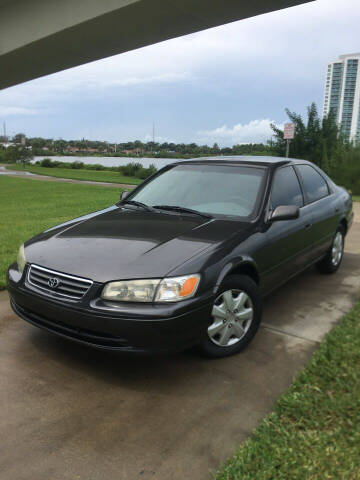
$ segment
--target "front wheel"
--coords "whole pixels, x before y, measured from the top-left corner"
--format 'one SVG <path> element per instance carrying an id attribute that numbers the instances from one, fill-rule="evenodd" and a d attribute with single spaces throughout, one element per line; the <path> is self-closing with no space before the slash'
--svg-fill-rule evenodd
<path id="1" fill-rule="evenodd" d="M 328 252 L 324 258 L 317 264 L 317 267 L 321 273 L 331 274 L 337 271 L 341 263 L 343 257 L 344 247 L 344 230 L 342 226 L 339 226 L 337 230 L 333 239 L 333 242 Z"/>
<path id="2" fill-rule="evenodd" d="M 259 327 L 262 313 L 262 303 L 258 287 L 254 281 L 249 277 L 244 275 L 229 275 L 223 282 L 217 294 L 212 307 L 211 318 L 211 322 L 208 328 L 206 337 L 199 346 L 201 350 L 207 357 L 218 358 L 236 354 L 245 348 L 255 335 Z"/>

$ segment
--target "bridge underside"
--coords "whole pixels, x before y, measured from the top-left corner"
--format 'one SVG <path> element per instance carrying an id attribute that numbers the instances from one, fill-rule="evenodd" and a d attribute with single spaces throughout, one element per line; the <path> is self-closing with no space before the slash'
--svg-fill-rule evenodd
<path id="1" fill-rule="evenodd" d="M 268 12 L 305 3 L 310 0 L 122 0 L 0 0 L 0 89 L 91 61 L 124 52 L 186 34 Z"/>

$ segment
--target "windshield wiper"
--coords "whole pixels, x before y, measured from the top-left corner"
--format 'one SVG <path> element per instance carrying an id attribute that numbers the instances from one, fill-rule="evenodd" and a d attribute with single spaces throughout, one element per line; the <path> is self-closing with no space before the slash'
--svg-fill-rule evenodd
<path id="1" fill-rule="evenodd" d="M 132 200 L 127 200 L 125 199 L 120 202 L 120 205 L 128 204 L 131 205 L 142 208 L 142 209 L 147 211 L 159 213 L 154 208 L 141 202 L 136 201 Z"/>
<path id="2" fill-rule="evenodd" d="M 209 218 L 209 219 L 213 218 L 211 215 L 200 212 L 196 210 L 184 207 L 168 205 L 154 205 L 153 208 L 158 209 L 173 211 L 193 214 L 204 217 L 205 218 Z"/>

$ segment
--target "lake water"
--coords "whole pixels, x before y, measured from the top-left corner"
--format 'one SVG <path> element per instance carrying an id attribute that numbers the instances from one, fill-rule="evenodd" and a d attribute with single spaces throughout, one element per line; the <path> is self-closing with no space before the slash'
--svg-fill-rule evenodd
<path id="1" fill-rule="evenodd" d="M 41 160 L 45 158 L 49 158 L 54 161 L 65 162 L 71 163 L 77 161 L 83 162 L 85 164 L 100 164 L 104 166 L 110 167 L 117 166 L 121 166 L 125 165 L 129 163 L 141 163 L 143 167 L 148 168 L 153 163 L 157 169 L 159 169 L 169 164 L 180 160 L 172 158 L 165 158 L 127 157 L 113 157 L 75 156 L 35 156 L 31 163 L 33 163 L 36 161 Z"/>

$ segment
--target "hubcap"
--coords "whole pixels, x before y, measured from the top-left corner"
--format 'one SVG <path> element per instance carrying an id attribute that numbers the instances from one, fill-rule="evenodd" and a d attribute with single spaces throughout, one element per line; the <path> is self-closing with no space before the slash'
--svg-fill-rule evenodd
<path id="1" fill-rule="evenodd" d="M 213 322 L 208 328 L 208 334 L 211 341 L 217 345 L 224 347 L 231 346 L 240 341 L 247 332 L 250 327 L 254 314 L 252 301 L 248 295 L 244 291 L 232 289 L 224 292 L 217 297 L 214 303 L 212 311 L 212 318 Z"/>
<path id="2" fill-rule="evenodd" d="M 337 232 L 334 239 L 332 249 L 332 262 L 334 266 L 337 266 L 340 262 L 342 257 L 343 251 L 343 237 L 341 233 Z"/>

